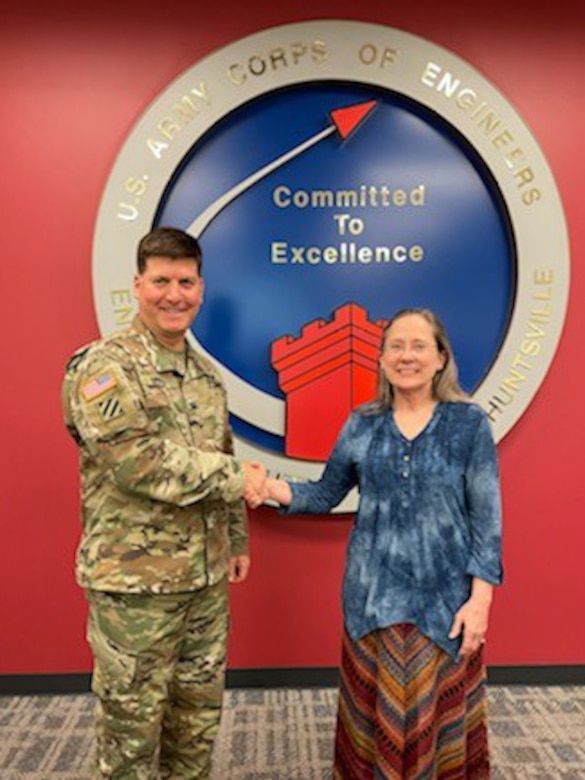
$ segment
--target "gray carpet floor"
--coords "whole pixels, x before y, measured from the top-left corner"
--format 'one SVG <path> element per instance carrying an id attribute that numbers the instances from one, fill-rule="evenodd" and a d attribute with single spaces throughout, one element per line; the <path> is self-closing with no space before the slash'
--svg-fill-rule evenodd
<path id="1" fill-rule="evenodd" d="M 246 689 L 227 691 L 220 733 L 215 752 L 213 780 L 330 780 L 337 691 L 330 689 Z M 494 780 L 585 780 L 585 687 L 559 687 L 489 686 L 490 738 Z M 89 780 L 93 737 L 93 698 L 89 695 L 0 697 L 0 780 Z"/>

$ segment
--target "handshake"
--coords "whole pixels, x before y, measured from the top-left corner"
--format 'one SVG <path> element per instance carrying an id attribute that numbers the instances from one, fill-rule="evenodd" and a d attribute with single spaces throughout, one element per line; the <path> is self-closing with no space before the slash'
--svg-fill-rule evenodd
<path id="1" fill-rule="evenodd" d="M 288 506 L 292 500 L 292 493 L 288 483 L 280 479 L 275 479 L 268 477 L 266 468 L 261 464 L 257 462 L 242 462 L 245 479 L 245 484 L 244 497 L 247 503 L 251 508 L 255 508 L 270 500 L 274 501 L 283 506 Z"/>

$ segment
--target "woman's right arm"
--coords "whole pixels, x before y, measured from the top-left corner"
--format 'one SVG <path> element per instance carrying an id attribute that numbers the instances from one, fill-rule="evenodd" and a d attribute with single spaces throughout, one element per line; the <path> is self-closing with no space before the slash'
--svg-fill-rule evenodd
<path id="1" fill-rule="evenodd" d="M 289 506 L 292 501 L 292 491 L 289 484 L 285 481 L 281 479 L 268 478 L 266 482 L 267 497 L 272 500 L 275 501 L 282 506 Z"/>
<path id="2" fill-rule="evenodd" d="M 323 472 L 319 480 L 311 481 L 288 481 L 280 479 L 269 479 L 266 486 L 269 493 L 269 497 L 286 509 L 284 514 L 326 514 L 339 504 L 345 496 L 357 483 L 357 474 L 355 460 L 355 442 L 356 432 L 361 423 L 361 417 L 355 412 L 345 423 Z"/>

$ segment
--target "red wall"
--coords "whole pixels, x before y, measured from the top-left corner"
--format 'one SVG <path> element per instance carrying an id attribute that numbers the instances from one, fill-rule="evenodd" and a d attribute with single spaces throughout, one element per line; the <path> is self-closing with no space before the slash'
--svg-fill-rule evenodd
<path id="1" fill-rule="evenodd" d="M 489 2 L 419 0 L 413 4 L 366 0 L 356 12 L 354 0 L 320 0 L 289 4 L 250 0 L 243 4 L 176 2 L 169 6 L 135 2 L 90 4 L 55 2 L 48 8 L 38 0 L 29 0 L 2 14 L 0 33 L 0 115 L 2 250 L 0 306 L 2 349 L 0 483 L 0 674 L 84 672 L 91 666 L 84 640 L 85 601 L 72 576 L 78 529 L 76 453 L 61 424 L 59 392 L 65 361 L 75 347 L 98 336 L 91 291 L 91 247 L 97 207 L 115 156 L 137 118 L 174 77 L 211 51 L 265 27 L 316 18 L 353 18 L 400 28 L 443 46 L 469 61 L 500 89 L 529 125 L 549 162 L 561 192 L 569 225 L 573 262 L 571 298 L 566 325 L 557 356 L 535 401 L 500 445 L 506 524 L 505 550 L 507 581 L 496 597 L 487 658 L 491 665 L 584 664 L 583 611 L 585 592 L 582 435 L 585 431 L 583 336 L 585 332 L 584 224 L 585 180 L 583 75 L 585 71 L 585 13 L 566 0 L 538 9 L 534 3 Z M 336 666 L 340 632 L 339 594 L 348 519 L 282 519 L 263 508 L 252 516 L 253 571 L 248 584 L 235 589 L 231 667 Z"/>

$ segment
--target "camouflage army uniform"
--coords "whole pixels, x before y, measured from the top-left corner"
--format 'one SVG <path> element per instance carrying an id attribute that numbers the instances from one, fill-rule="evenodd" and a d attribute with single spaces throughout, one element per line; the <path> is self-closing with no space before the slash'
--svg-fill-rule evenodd
<path id="1" fill-rule="evenodd" d="M 208 778 L 212 743 L 219 724 L 223 685 L 228 618 L 226 573 L 229 557 L 247 554 L 247 522 L 243 502 L 244 474 L 233 454 L 224 387 L 214 367 L 189 347 L 184 354 L 165 349 L 136 317 L 132 327 L 78 351 L 69 363 L 63 387 L 64 419 L 80 450 L 83 531 L 76 562 L 77 582 L 87 590 L 90 611 L 88 638 L 94 654 L 93 688 L 100 700 L 98 715 L 98 776 L 115 780 L 154 780 L 159 777 Z"/>

